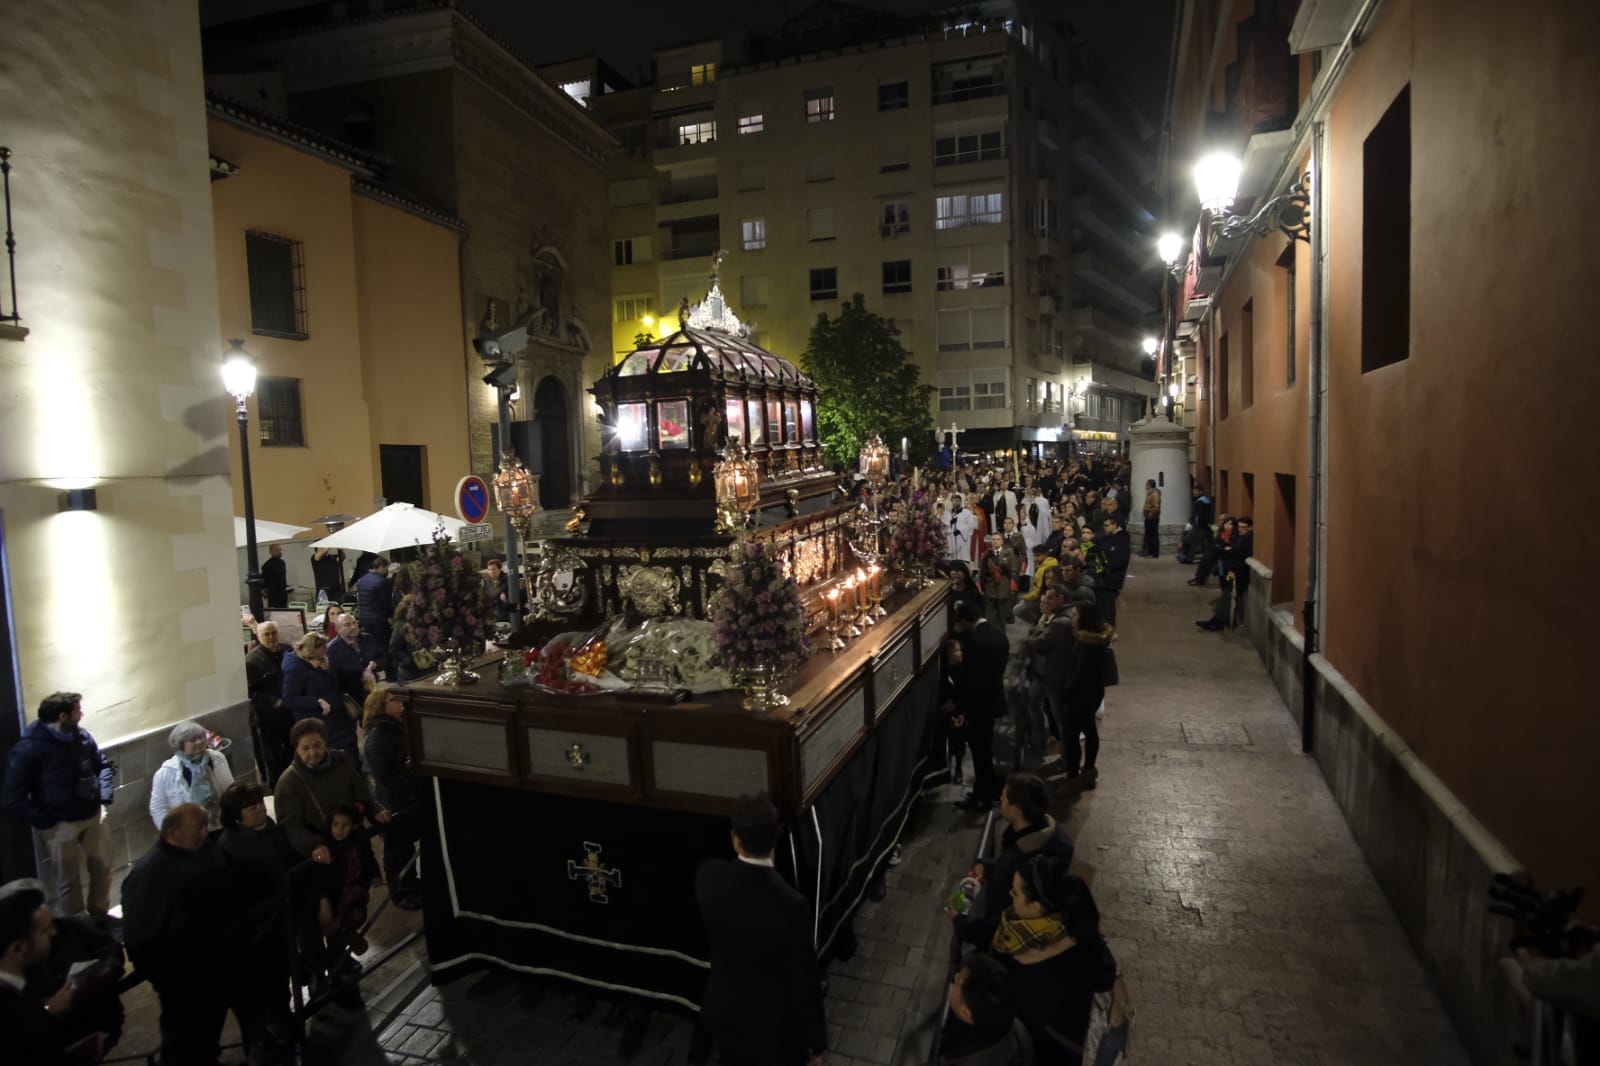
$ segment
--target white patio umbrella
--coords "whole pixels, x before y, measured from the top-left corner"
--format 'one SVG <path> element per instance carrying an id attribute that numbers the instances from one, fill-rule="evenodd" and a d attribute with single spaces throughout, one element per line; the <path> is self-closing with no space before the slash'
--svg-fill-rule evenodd
<path id="1" fill-rule="evenodd" d="M 397 548 L 429 544 L 433 539 L 435 529 L 442 523 L 453 539 L 465 523 L 459 519 L 433 512 L 405 502 L 396 502 L 313 543 L 314 548 L 334 548 L 377 553 Z"/>
<path id="2" fill-rule="evenodd" d="M 264 545 L 292 540 L 299 534 L 308 531 L 310 527 L 294 525 L 257 519 L 255 523 L 257 545 Z M 247 547 L 247 538 L 248 530 L 246 519 L 240 516 L 234 516 L 236 549 Z"/>

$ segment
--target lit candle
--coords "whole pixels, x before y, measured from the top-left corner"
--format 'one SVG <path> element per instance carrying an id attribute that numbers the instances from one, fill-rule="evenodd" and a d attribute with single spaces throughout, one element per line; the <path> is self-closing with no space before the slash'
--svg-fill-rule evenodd
<path id="1" fill-rule="evenodd" d="M 873 599 L 877 600 L 880 595 L 881 579 L 881 567 L 875 564 L 870 568 L 869 575 L 871 594 Z"/>
<path id="2" fill-rule="evenodd" d="M 838 588 L 829 591 L 827 596 L 831 613 L 831 620 L 836 627 L 840 616 L 840 606 L 839 602 L 840 592 Z"/>
<path id="3" fill-rule="evenodd" d="M 913 472 L 912 485 L 913 489 L 919 488 L 920 468 L 913 466 Z"/>
<path id="4" fill-rule="evenodd" d="M 855 580 L 858 585 L 865 586 L 867 579 L 864 569 L 858 568 L 855 575 Z"/>
<path id="5" fill-rule="evenodd" d="M 854 614 L 855 604 L 855 589 L 854 578 L 852 577 L 844 582 L 843 588 L 844 594 L 844 613 L 846 617 Z"/>

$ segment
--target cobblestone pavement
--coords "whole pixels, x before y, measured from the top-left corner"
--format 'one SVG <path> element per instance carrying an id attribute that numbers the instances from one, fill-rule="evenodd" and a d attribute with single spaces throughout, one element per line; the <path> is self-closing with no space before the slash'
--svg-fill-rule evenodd
<path id="1" fill-rule="evenodd" d="M 1122 685 L 1113 690 L 1103 728 L 1099 788 L 1060 810 L 1077 842 L 1079 870 L 1091 883 L 1136 1007 L 1130 1061 L 1164 1066 L 1388 1066 L 1465 1066 L 1468 1059 L 1313 763 L 1300 753 L 1298 732 L 1242 633 L 1208 634 L 1194 628 L 1215 594 L 1184 586 L 1192 569 L 1164 560 L 1139 560 L 1118 608 L 1123 632 L 1117 645 Z M 861 947 L 854 960 L 831 968 L 828 1004 L 832 1066 L 921 1063 L 930 1041 L 947 971 L 948 929 L 938 902 L 966 869 L 983 820 L 951 809 L 957 790 L 948 786 L 913 819 L 885 901 L 864 906 L 856 924 Z M 460 1061 L 486 1066 L 535 1062 L 557 1066 L 614 1062 L 618 1017 L 604 1002 L 580 1020 L 572 992 L 487 976 L 421 992 L 377 1038 L 391 1062 Z M 686 1061 L 689 1025 L 676 1017 L 656 1015 L 636 1065 L 677 1066 Z M 369 1043 L 350 1049 L 346 1062 L 383 1061 Z"/>

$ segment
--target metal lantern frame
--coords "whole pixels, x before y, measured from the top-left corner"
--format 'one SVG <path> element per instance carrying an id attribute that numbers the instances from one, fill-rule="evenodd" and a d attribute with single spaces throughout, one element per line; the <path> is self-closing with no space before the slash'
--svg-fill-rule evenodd
<path id="1" fill-rule="evenodd" d="M 744 528 L 750 515 L 760 502 L 761 467 L 741 443 L 727 447 L 713 470 L 713 480 L 716 496 L 720 531 L 725 533 Z"/>
<path id="2" fill-rule="evenodd" d="M 888 481 L 890 467 L 890 452 L 879 434 L 875 433 L 861 449 L 858 457 L 859 471 L 875 491 Z"/>
<path id="3" fill-rule="evenodd" d="M 539 474 L 531 472 L 509 446 L 502 456 L 499 469 L 494 477 L 494 489 L 497 506 L 526 543 L 532 517 L 539 509 L 538 496 Z"/>

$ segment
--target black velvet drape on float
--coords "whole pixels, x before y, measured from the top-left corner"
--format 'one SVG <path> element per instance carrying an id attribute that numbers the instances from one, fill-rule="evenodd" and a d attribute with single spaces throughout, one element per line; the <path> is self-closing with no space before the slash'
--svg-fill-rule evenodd
<path id="1" fill-rule="evenodd" d="M 424 841 L 426 938 L 435 980 L 446 981 L 488 963 L 564 980 L 682 1010 L 697 1010 L 708 972 L 706 936 L 694 898 L 694 872 L 702 860 L 731 857 L 728 818 L 579 799 L 448 780 L 436 780 L 437 805 Z M 924 777 L 943 763 L 928 756 L 936 713 L 937 657 L 886 713 L 813 805 L 805 809 L 777 847 L 777 868 L 815 904 L 818 953 L 825 957 L 906 823 Z"/>

